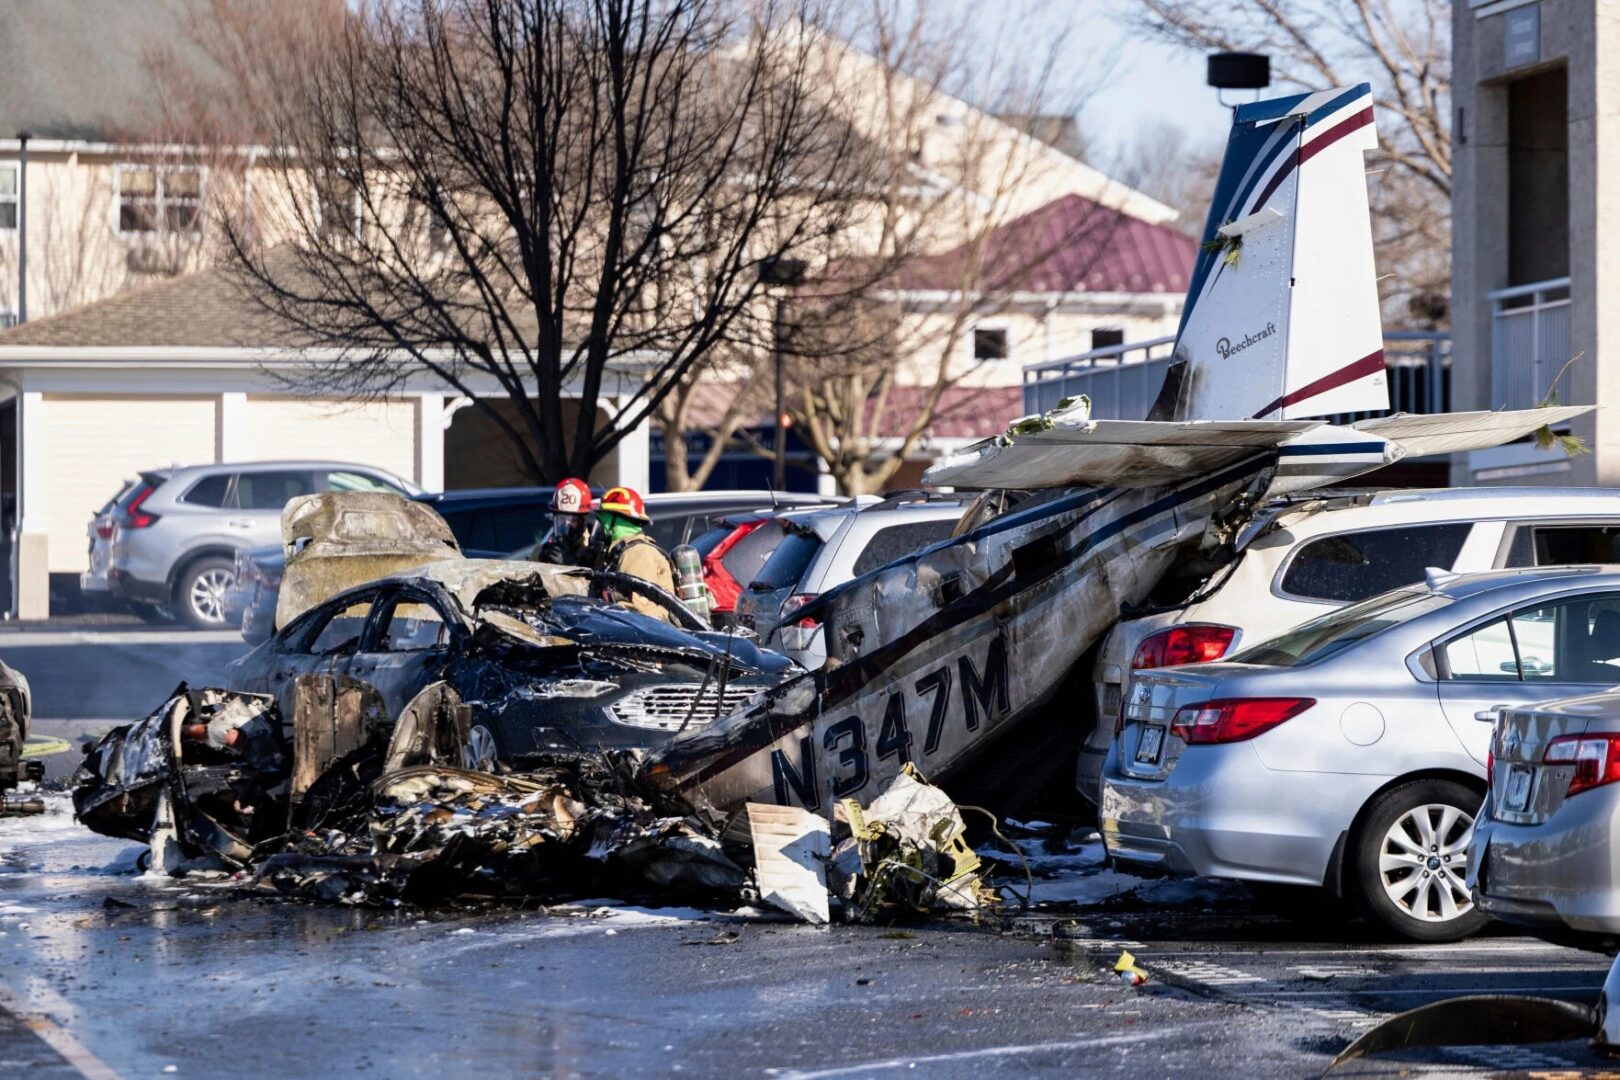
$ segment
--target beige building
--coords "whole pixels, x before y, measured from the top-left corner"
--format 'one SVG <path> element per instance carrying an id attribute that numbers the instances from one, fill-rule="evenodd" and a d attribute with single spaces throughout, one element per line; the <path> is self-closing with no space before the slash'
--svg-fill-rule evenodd
<path id="1" fill-rule="evenodd" d="M 1461 0 L 1453 5 L 1454 182 L 1453 205 L 1453 409 L 1534 407 L 1554 387 L 1561 403 L 1598 405 L 1601 411 L 1576 422 L 1573 431 L 1588 442 L 1593 453 L 1571 459 L 1559 450 L 1543 450 L 1528 442 L 1468 455 L 1453 464 L 1454 483 L 1620 484 L 1620 369 L 1601 344 L 1603 327 L 1614 321 L 1620 336 L 1620 250 L 1610 220 L 1620 226 L 1620 186 L 1613 181 L 1620 154 L 1620 2 L 1612 0 Z"/>

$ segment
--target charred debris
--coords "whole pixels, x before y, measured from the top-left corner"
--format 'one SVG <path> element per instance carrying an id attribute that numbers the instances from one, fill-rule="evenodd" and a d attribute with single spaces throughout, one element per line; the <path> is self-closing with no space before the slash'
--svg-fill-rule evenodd
<path id="1" fill-rule="evenodd" d="M 639 782 L 634 750 L 535 754 L 485 770 L 467 768 L 471 709 L 442 681 L 425 689 L 396 719 L 387 717 L 363 683 L 307 675 L 299 680 L 290 724 L 268 696 L 182 686 L 148 718 L 110 733 L 89 750 L 74 780 L 75 812 L 92 831 L 150 844 L 154 867 L 176 875 L 209 874 L 252 894 L 358 904 L 427 906 L 472 902 L 550 902 L 601 895 L 735 904 L 765 902 L 812 923 L 886 920 L 938 910 L 984 913 L 999 901 L 982 880 L 982 863 L 966 843 L 962 814 L 946 795 L 909 769 L 867 806 L 846 799 L 829 819 L 797 808 L 752 803 L 726 813 L 671 797 Z"/>

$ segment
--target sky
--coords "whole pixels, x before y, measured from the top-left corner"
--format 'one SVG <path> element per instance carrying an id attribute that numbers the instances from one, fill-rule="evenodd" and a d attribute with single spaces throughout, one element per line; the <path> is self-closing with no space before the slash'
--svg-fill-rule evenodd
<path id="1" fill-rule="evenodd" d="M 1207 142 L 1225 139 L 1231 116 L 1205 82 L 1205 58 L 1202 54 L 1170 47 L 1148 39 L 1118 16 L 1125 0 L 1078 0 L 1063 4 L 1042 3 L 1038 0 L 999 0 L 989 3 L 966 0 L 921 0 L 921 2 L 973 3 L 969 9 L 984 28 L 986 39 L 1007 33 L 1039 42 L 1050 37 L 1062 37 L 1062 62 L 1068 66 L 1075 80 L 1089 87 L 1080 115 L 1094 164 L 1102 168 L 1123 153 L 1135 131 L 1155 119 L 1183 130 L 1191 139 Z"/>

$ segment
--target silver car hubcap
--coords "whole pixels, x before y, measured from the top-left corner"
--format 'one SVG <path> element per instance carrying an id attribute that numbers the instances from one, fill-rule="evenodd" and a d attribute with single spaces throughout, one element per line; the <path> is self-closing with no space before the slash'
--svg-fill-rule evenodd
<path id="1" fill-rule="evenodd" d="M 234 583 L 234 574 L 228 570 L 216 568 L 202 572 L 193 580 L 189 593 L 189 601 L 192 609 L 201 620 L 209 622 L 222 622 L 224 618 L 224 595 Z"/>
<path id="2" fill-rule="evenodd" d="M 1411 809 L 1393 824 L 1385 836 L 1380 853 L 1380 873 L 1386 894 L 1397 907 L 1410 916 L 1425 922 L 1445 922 L 1467 914 L 1474 906 L 1465 882 L 1467 866 L 1466 851 L 1474 830 L 1474 817 L 1456 807 L 1443 804 L 1428 804 Z"/>

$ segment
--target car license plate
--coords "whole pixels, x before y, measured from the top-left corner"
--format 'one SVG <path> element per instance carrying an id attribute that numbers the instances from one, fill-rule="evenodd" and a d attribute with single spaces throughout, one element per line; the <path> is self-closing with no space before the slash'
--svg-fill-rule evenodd
<path id="1" fill-rule="evenodd" d="M 1135 757 L 1136 763 L 1149 764 L 1157 764 L 1163 745 L 1164 728 L 1155 726 L 1143 726 Z"/>
<path id="2" fill-rule="evenodd" d="M 1533 771 L 1529 765 L 1510 765 L 1505 783 L 1502 806 L 1506 812 L 1522 812 L 1527 808 L 1532 785 Z"/>

